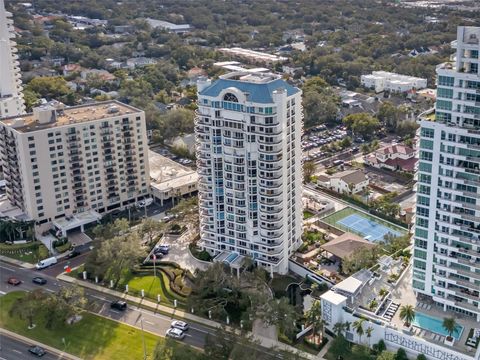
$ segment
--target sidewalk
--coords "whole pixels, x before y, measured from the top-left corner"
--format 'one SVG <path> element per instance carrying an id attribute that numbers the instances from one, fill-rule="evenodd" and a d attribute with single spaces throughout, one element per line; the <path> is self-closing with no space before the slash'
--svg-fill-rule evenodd
<path id="1" fill-rule="evenodd" d="M 24 268 L 31 269 L 35 268 L 35 265 L 15 259 L 11 258 L 6 256 L 0 255 L 0 261 L 1 261 L 15 265 L 19 266 Z"/>
<path id="2" fill-rule="evenodd" d="M 85 281 L 76 279 L 66 275 L 62 274 L 57 277 L 57 279 L 73 284 L 79 285 L 83 287 L 105 293 L 125 300 L 130 301 L 167 314 L 173 317 L 178 317 L 186 319 L 214 328 L 219 328 L 223 325 L 219 323 L 187 312 L 162 305 L 152 301 L 133 296 L 127 294 Z M 319 357 L 299 350 L 293 347 L 275 340 L 259 335 L 253 335 L 259 341 L 261 346 L 268 348 L 276 347 L 276 349 L 288 351 L 297 354 L 306 359 L 319 359 Z M 227 326 L 226 328 L 228 331 L 235 332 L 235 329 Z"/>
<path id="3" fill-rule="evenodd" d="M 32 345 L 36 345 L 40 346 L 49 352 L 58 355 L 60 359 L 79 360 L 83 360 L 82 359 L 73 355 L 64 352 L 58 349 L 49 346 L 32 339 L 26 337 L 2 328 L 0 328 L 0 335 L 5 334 L 30 346 Z"/>

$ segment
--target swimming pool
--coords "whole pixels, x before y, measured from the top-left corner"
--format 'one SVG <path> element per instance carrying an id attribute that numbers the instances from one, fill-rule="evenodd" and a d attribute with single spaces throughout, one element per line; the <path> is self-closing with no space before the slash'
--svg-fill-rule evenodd
<path id="1" fill-rule="evenodd" d="M 443 319 L 432 317 L 422 313 L 415 313 L 415 318 L 411 325 L 413 325 L 440 335 L 445 336 L 449 335 L 447 331 L 443 327 Z M 453 334 L 451 335 L 457 340 L 459 340 L 462 334 L 464 327 L 460 325 L 457 325 Z"/>

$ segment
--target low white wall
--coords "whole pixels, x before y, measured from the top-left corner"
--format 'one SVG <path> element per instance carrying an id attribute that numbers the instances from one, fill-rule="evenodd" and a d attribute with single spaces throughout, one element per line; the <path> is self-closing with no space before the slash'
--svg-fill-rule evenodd
<path id="1" fill-rule="evenodd" d="M 307 277 L 307 275 L 315 275 L 315 277 L 321 279 L 323 283 L 325 283 L 330 289 L 334 284 L 326 279 L 315 273 L 306 267 L 300 264 L 293 260 L 289 259 L 288 266 L 289 270 L 303 278 Z"/>
<path id="2" fill-rule="evenodd" d="M 388 350 L 396 351 L 400 348 L 404 349 L 410 357 L 415 358 L 421 353 L 431 360 L 478 360 L 479 358 L 473 354 L 470 356 L 459 352 L 450 348 L 431 343 L 423 339 L 386 326 L 377 324 L 366 320 L 363 325 L 364 332 L 369 327 L 373 328 L 372 336 L 368 339 L 365 333 L 360 339 L 353 328 L 353 323 L 360 318 L 343 310 L 342 315 L 342 323 L 347 321 L 351 323 L 350 330 L 347 334 L 347 340 L 359 344 L 371 346 L 381 340 L 385 342 Z M 335 324 L 329 324 L 327 327 L 331 330 Z"/>

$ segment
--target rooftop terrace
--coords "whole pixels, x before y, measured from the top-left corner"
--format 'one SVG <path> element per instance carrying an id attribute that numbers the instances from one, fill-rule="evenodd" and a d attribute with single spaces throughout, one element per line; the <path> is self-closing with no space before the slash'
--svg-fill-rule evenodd
<path id="1" fill-rule="evenodd" d="M 33 113 L 2 119 L 0 122 L 7 126 L 11 127 L 20 132 L 30 132 L 72 124 L 76 124 L 120 116 L 133 113 L 141 113 L 139 109 L 130 106 L 117 101 L 109 101 L 70 107 L 66 107 L 62 104 L 50 105 L 35 108 Z M 40 112 L 47 113 L 46 117 L 39 115 Z"/>

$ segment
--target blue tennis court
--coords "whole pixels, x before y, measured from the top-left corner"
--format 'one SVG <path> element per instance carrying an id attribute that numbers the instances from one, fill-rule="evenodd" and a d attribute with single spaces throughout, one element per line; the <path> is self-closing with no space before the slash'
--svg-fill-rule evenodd
<path id="1" fill-rule="evenodd" d="M 340 220 L 337 223 L 350 230 L 353 232 L 360 234 L 365 238 L 370 241 L 375 242 L 383 240 L 384 236 L 390 233 L 392 235 L 397 237 L 402 235 L 402 234 L 392 229 L 377 222 L 364 217 L 358 214 L 351 214 Z"/>

